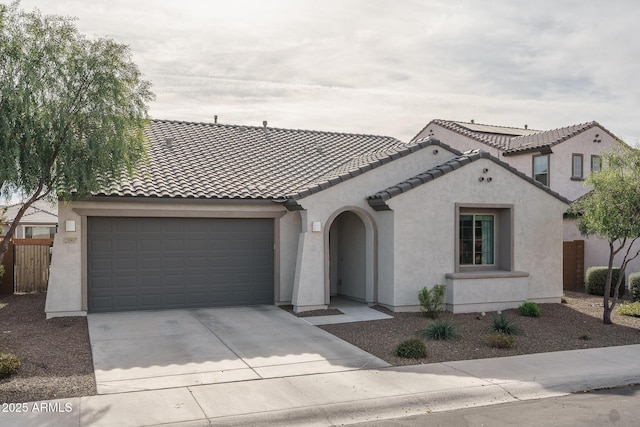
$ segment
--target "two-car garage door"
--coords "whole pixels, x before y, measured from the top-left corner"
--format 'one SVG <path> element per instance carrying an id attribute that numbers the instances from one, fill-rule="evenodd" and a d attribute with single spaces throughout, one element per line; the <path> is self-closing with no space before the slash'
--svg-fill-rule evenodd
<path id="1" fill-rule="evenodd" d="M 87 249 L 88 310 L 94 312 L 266 304 L 273 304 L 273 244 L 273 219 L 221 218 L 168 218 L 88 217 Z"/>

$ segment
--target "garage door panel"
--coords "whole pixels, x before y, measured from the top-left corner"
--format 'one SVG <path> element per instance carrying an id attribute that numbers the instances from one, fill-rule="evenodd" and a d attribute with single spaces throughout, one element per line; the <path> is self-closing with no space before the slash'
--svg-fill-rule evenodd
<path id="1" fill-rule="evenodd" d="M 164 221 L 161 223 L 162 227 L 162 231 L 165 233 L 175 233 L 180 235 L 184 234 L 185 231 L 184 222 L 168 221 Z"/>
<path id="2" fill-rule="evenodd" d="M 137 260 L 134 258 L 124 258 L 120 257 L 116 259 L 116 263 L 115 264 L 117 269 L 121 271 L 124 270 L 136 270 L 138 265 Z"/>
<path id="3" fill-rule="evenodd" d="M 147 253 L 161 253 L 163 248 L 162 247 L 162 240 L 158 239 L 143 239 L 140 243 L 140 249 Z"/>
<path id="4" fill-rule="evenodd" d="M 117 251 L 122 252 L 128 252 L 126 251 L 135 252 L 138 250 L 137 244 L 137 241 L 132 239 L 122 239 L 122 238 L 117 241 L 117 246 L 116 244 Z"/>
<path id="5" fill-rule="evenodd" d="M 96 271 L 104 271 L 106 272 L 113 271 L 113 261 L 115 260 L 102 258 L 96 258 L 98 259 L 94 259 L 90 260 L 89 265 L 89 269 Z"/>
<path id="6" fill-rule="evenodd" d="M 186 267 L 191 269 L 192 268 L 207 268 L 207 267 L 209 263 L 209 258 L 204 256 L 200 256 L 193 255 L 186 257 Z"/>
<path id="7" fill-rule="evenodd" d="M 141 295 L 140 299 L 140 303 L 141 307 L 161 307 L 163 304 L 163 299 L 162 295 L 154 294 L 156 295 Z"/>
<path id="8" fill-rule="evenodd" d="M 161 276 L 148 275 L 148 276 L 145 275 L 140 278 L 140 286 L 143 288 L 154 288 L 162 285 L 163 283 L 163 277 Z"/>
<path id="9" fill-rule="evenodd" d="M 184 306 L 186 300 L 185 299 L 185 295 L 181 293 L 167 293 L 169 294 L 164 294 L 164 302 L 168 307 L 173 306 Z"/>
<path id="10" fill-rule="evenodd" d="M 139 225 L 133 222 L 127 221 L 119 221 L 114 223 L 115 227 L 111 227 L 111 231 L 117 233 L 122 233 L 123 235 L 127 235 L 137 233 L 139 230 Z"/>
<path id="11" fill-rule="evenodd" d="M 259 304 L 273 304 L 273 219 L 210 219 L 188 218 L 105 218 L 89 217 L 88 222 L 88 290 L 89 310 L 93 312 L 169 308 Z"/>
<path id="12" fill-rule="evenodd" d="M 140 233 L 159 233 L 163 232 L 163 222 L 159 221 L 145 221 L 140 224 L 139 229 Z"/>
<path id="13" fill-rule="evenodd" d="M 95 240 L 90 242 L 89 247 L 90 250 L 95 252 L 98 253 L 100 252 L 111 253 L 112 249 L 111 243 L 113 243 L 109 240 Z"/>
<path id="14" fill-rule="evenodd" d="M 121 295 L 115 298 L 117 306 L 122 308 L 124 310 L 135 310 L 139 306 L 138 297 L 134 295 Z"/>
<path id="15" fill-rule="evenodd" d="M 93 282 L 93 289 L 97 291 L 101 289 L 108 289 L 112 287 L 112 281 L 110 277 L 99 277 L 101 278 L 96 278 Z"/>
<path id="16" fill-rule="evenodd" d="M 140 269 L 147 270 L 155 270 L 162 269 L 163 265 L 162 258 L 156 257 L 141 257 L 140 260 Z"/>
<path id="17" fill-rule="evenodd" d="M 129 290 L 133 290 L 134 293 L 138 287 L 138 281 L 136 276 L 118 276 L 114 282 L 116 288 L 124 291 Z"/>
<path id="18" fill-rule="evenodd" d="M 114 305 L 113 303 L 113 299 L 112 297 L 98 296 L 93 296 L 90 301 L 93 305 L 94 309 L 98 311 L 102 311 L 107 310 Z"/>

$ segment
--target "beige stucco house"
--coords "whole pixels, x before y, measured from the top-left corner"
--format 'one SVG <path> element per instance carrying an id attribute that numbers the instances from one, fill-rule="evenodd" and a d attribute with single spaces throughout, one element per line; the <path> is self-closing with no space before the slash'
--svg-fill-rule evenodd
<path id="1" fill-rule="evenodd" d="M 53 204 L 43 200 L 38 200 L 31 204 L 24 213 L 16 229 L 13 237 L 17 239 L 52 239 L 56 232 L 58 219 L 57 216 L 57 204 Z M 5 235 L 8 231 L 11 224 L 21 208 L 24 204 L 14 204 L 1 209 L 6 209 L 5 214 L 5 220 L 2 226 L 1 235 Z"/>
<path id="2" fill-rule="evenodd" d="M 484 150 L 461 152 L 448 146 L 446 139 L 429 137 L 404 143 L 391 137 L 173 121 L 153 121 L 148 130 L 150 159 L 131 177 L 89 199 L 61 205 L 46 306 L 47 316 L 82 315 L 91 312 L 257 304 L 292 304 L 297 312 L 327 307 L 335 294 L 398 311 L 419 310 L 417 295 L 421 287 L 447 283 L 447 308 L 457 313 L 513 308 L 524 301 L 559 302 L 562 294 L 562 219 L 568 200 Z"/>
<path id="3" fill-rule="evenodd" d="M 434 137 L 446 142 L 452 147 L 462 151 L 480 148 L 490 153 L 572 201 L 587 193 L 591 189 L 583 183 L 591 172 L 599 170 L 601 166 L 601 154 L 609 152 L 622 142 L 611 132 L 595 121 L 549 130 L 538 130 L 530 129 L 526 126 L 522 128 L 498 126 L 467 122 L 444 120 L 432 120 L 414 137 L 413 142 L 428 137 Z M 565 281 L 582 287 L 584 281 L 584 273 L 589 266 L 608 266 L 609 250 L 608 242 L 596 237 L 585 238 L 578 230 L 575 219 L 565 218 L 563 227 L 566 261 Z M 627 275 L 640 270 L 640 258 L 631 262 L 627 269 Z M 567 259 L 574 256 L 576 245 L 583 252 L 576 269 L 569 271 L 575 264 L 576 259 Z"/>

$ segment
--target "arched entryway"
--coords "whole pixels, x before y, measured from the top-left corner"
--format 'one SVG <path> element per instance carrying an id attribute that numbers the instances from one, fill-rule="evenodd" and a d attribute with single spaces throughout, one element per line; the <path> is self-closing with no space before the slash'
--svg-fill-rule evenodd
<path id="1" fill-rule="evenodd" d="M 371 303 L 375 301 L 375 293 L 374 250 L 375 234 L 372 220 L 366 212 L 351 209 L 337 212 L 330 223 L 328 233 L 325 237 L 327 245 L 325 276 L 327 288 L 327 303 L 330 303 L 330 297 L 341 296 L 358 301 Z"/>

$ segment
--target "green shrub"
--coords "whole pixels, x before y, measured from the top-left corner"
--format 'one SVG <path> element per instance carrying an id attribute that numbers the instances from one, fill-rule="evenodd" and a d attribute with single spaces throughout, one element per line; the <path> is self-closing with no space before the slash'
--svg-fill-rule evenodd
<path id="1" fill-rule="evenodd" d="M 449 339 L 458 338 L 459 336 L 457 325 L 447 320 L 437 320 L 420 331 L 421 335 L 427 338 L 438 340 L 445 340 Z"/>
<path id="2" fill-rule="evenodd" d="M 634 301 L 640 301 L 640 273 L 633 273 L 629 275 L 629 288 L 631 292 Z"/>
<path id="3" fill-rule="evenodd" d="M 491 329 L 495 332 L 500 333 L 506 335 L 517 335 L 522 333 L 522 329 L 518 324 L 513 321 L 508 319 L 504 313 L 499 314 L 494 313 L 492 321 Z"/>
<path id="4" fill-rule="evenodd" d="M 596 266 L 598 267 L 591 267 L 587 270 L 585 280 L 585 288 L 588 294 L 604 296 L 604 292 L 606 281 L 608 267 Z M 612 281 L 610 295 L 612 297 L 615 291 L 615 285 L 617 282 L 620 272 L 620 268 L 615 267 L 612 271 Z M 620 286 L 619 295 L 621 298 L 625 293 L 626 289 L 624 277 Z"/>
<path id="5" fill-rule="evenodd" d="M 444 300 L 446 285 L 442 284 L 438 284 L 429 289 L 425 287 L 419 291 L 419 300 L 422 312 L 425 317 L 429 317 L 435 320 L 443 310 Z"/>
<path id="6" fill-rule="evenodd" d="M 423 341 L 419 339 L 412 339 L 401 342 L 396 348 L 396 355 L 400 357 L 413 359 L 417 359 L 421 358 L 426 357 L 426 349 L 425 345 Z"/>
<path id="7" fill-rule="evenodd" d="M 502 333 L 496 332 L 486 336 L 487 343 L 490 347 L 499 348 L 512 348 L 515 344 L 516 340 L 514 336 L 510 335 L 506 335 Z"/>
<path id="8" fill-rule="evenodd" d="M 4 265 L 0 264 L 0 281 L 3 277 L 5 269 Z"/>
<path id="9" fill-rule="evenodd" d="M 524 316 L 533 317 L 539 317 L 541 314 L 541 310 L 538 305 L 534 302 L 524 302 L 519 308 L 520 314 Z"/>
<path id="10" fill-rule="evenodd" d="M 584 334 L 578 337 L 579 339 L 587 341 L 592 339 L 590 335 L 586 334 Z"/>
<path id="11" fill-rule="evenodd" d="M 630 303 L 625 303 L 619 306 L 616 310 L 618 314 L 628 316 L 636 317 L 640 317 L 640 301 L 636 302 Z"/>
<path id="12" fill-rule="evenodd" d="M 15 355 L 8 353 L 0 353 L 0 379 L 5 378 L 17 372 L 21 365 L 20 361 L 18 359 Z"/>

